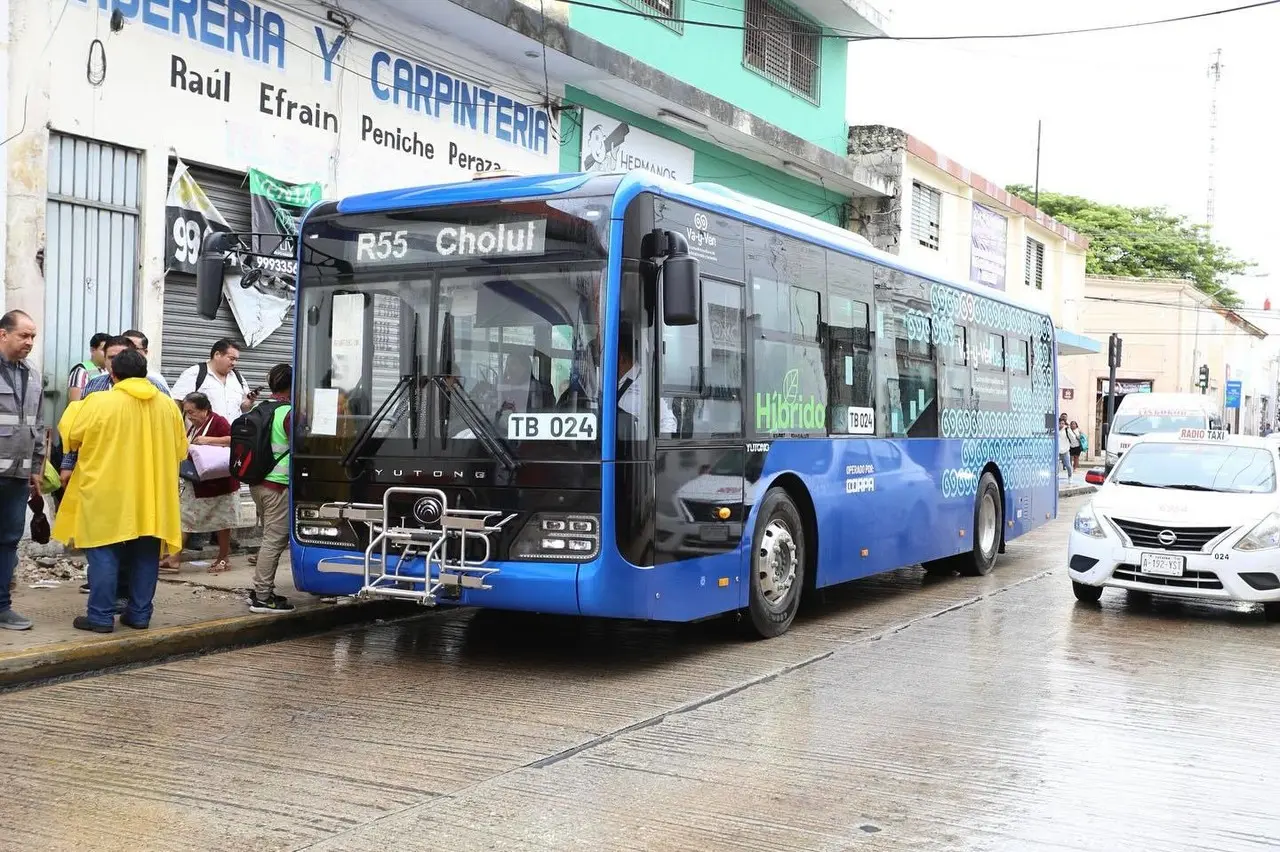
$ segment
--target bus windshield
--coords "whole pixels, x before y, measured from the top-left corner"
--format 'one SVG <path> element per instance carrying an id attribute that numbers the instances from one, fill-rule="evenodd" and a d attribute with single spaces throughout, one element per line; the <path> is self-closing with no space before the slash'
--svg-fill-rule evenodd
<path id="1" fill-rule="evenodd" d="M 599 459 L 600 323 L 605 265 L 602 253 L 589 245 L 555 246 L 554 258 L 514 258 L 481 262 L 436 258 L 443 262 L 404 264 L 385 270 L 301 268 L 300 316 L 304 318 L 299 351 L 301 397 L 296 439 L 299 454 L 368 461 L 416 457 L 490 459 L 506 462 Z M 511 419 L 544 414 L 574 415 L 571 436 L 560 429 L 559 440 L 527 439 Z M 339 254 L 330 241 L 326 253 Z M 475 234 L 487 225 L 471 224 Z"/>

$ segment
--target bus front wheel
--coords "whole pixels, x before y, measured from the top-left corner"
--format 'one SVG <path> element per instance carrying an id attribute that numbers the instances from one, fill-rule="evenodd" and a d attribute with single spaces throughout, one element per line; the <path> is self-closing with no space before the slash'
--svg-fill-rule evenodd
<path id="1" fill-rule="evenodd" d="M 981 476 L 976 493 L 974 516 L 973 549 L 971 553 L 962 555 L 959 560 L 958 568 L 961 574 L 968 576 L 983 576 L 989 574 L 995 565 L 1000 545 L 1003 520 L 1002 495 L 995 477 L 988 471 Z"/>
<path id="2" fill-rule="evenodd" d="M 772 488 L 766 494 L 759 511 L 752 541 L 750 569 L 749 625 L 753 634 L 763 638 L 773 638 L 786 632 L 794 619 L 799 607 L 807 555 L 804 526 L 799 512 L 784 488 Z"/>

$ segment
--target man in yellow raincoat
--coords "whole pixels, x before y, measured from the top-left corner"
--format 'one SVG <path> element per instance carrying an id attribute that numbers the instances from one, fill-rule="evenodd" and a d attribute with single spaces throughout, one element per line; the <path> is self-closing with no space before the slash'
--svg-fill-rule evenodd
<path id="1" fill-rule="evenodd" d="M 147 628 L 152 614 L 162 543 L 177 553 L 182 540 L 178 488 L 178 467 L 189 451 L 182 420 L 175 404 L 147 380 L 147 360 L 134 350 L 125 350 L 109 361 L 114 384 L 110 392 L 93 394 L 68 406 L 59 424 L 64 447 L 80 455 L 54 526 L 53 537 L 83 549 L 87 557 L 90 589 L 86 616 L 77 616 L 72 624 L 78 629 L 104 633 L 114 631 L 116 579 L 122 570 L 127 579 L 128 601 L 119 621 L 135 629 Z"/>

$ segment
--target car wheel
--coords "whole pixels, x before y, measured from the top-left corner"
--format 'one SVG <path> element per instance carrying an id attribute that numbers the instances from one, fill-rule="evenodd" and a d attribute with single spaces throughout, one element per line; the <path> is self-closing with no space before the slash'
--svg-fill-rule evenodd
<path id="1" fill-rule="evenodd" d="M 1103 587 L 1099 586 L 1091 586 L 1072 581 L 1072 586 L 1075 597 L 1080 601 L 1086 603 L 1096 603 L 1099 601 L 1103 591 Z"/>
<path id="2" fill-rule="evenodd" d="M 989 574 L 995 566 L 1000 544 L 1003 518 L 1002 496 L 994 476 L 990 473 L 984 473 L 979 482 L 975 500 L 973 534 L 973 549 L 971 553 L 962 555 L 957 562 L 957 567 L 961 574 L 968 576 L 983 576 Z"/>
<path id="3" fill-rule="evenodd" d="M 750 577 L 749 624 L 751 633 L 762 638 L 772 638 L 787 632 L 799 608 L 807 555 L 807 545 L 801 515 L 784 489 L 772 487 L 766 494 L 759 511 L 753 536 L 750 563 Z"/>

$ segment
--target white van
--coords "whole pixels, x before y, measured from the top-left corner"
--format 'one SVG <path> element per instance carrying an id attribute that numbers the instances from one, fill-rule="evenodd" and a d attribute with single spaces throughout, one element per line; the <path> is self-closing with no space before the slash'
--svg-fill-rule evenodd
<path id="1" fill-rule="evenodd" d="M 1125 396 L 1116 409 L 1105 446 L 1106 467 L 1108 471 L 1133 443 L 1136 437 L 1144 434 L 1177 432 L 1184 428 L 1222 428 L 1221 412 L 1214 401 L 1205 395 L 1188 393 L 1132 393 Z"/>

